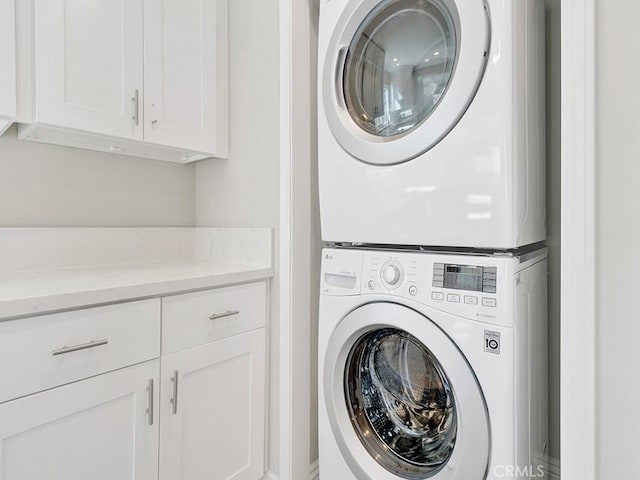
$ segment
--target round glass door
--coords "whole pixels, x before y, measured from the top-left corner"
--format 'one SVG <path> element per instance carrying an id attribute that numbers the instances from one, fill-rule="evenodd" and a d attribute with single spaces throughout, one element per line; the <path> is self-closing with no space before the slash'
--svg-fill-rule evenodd
<path id="1" fill-rule="evenodd" d="M 441 141 L 459 122 L 476 94 L 487 63 L 490 38 L 489 18 L 483 0 L 356 0 L 348 3 L 337 23 L 328 44 L 322 72 L 322 100 L 327 121 L 336 140 L 351 156 L 370 164 L 392 165 L 414 159 Z"/>
<path id="2" fill-rule="evenodd" d="M 333 330 L 323 352 L 322 397 L 333 436 L 344 460 L 357 478 L 374 478 L 378 480 L 442 480 L 483 478 L 487 471 L 490 447 L 489 420 L 485 400 L 473 370 L 456 344 L 435 322 L 425 315 L 405 306 L 388 302 L 373 302 L 358 307 L 346 315 Z M 442 312 L 432 311 L 445 325 L 450 318 Z"/>
<path id="3" fill-rule="evenodd" d="M 360 128 L 373 135 L 388 137 L 402 134 L 411 130 L 422 123 L 436 107 L 445 93 L 453 74 L 456 61 L 457 41 L 458 36 L 452 12 L 439 0 L 388 0 L 383 2 L 367 16 L 354 36 L 346 55 L 344 78 L 344 90 L 346 107 L 353 120 Z"/>
<path id="4" fill-rule="evenodd" d="M 453 452 L 456 440 L 458 423 L 456 405 L 451 384 L 441 365 L 431 352 L 418 340 L 406 332 L 391 327 L 367 333 L 357 341 L 348 356 L 345 374 L 345 398 L 353 426 L 360 440 L 371 456 L 390 472 L 403 478 L 425 479 L 431 477 L 447 464 Z"/>

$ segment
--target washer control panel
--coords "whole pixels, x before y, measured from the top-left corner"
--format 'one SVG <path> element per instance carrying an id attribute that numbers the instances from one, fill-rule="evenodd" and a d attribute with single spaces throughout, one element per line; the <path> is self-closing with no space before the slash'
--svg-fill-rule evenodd
<path id="1" fill-rule="evenodd" d="M 501 264 L 511 259 L 497 259 L 490 257 L 471 256 L 431 253 L 364 251 L 362 255 L 362 294 L 384 294 L 404 297 L 455 314 L 492 323 L 502 323 L 498 317 L 503 316 L 507 301 L 503 298 L 505 266 Z"/>
<path id="2" fill-rule="evenodd" d="M 397 301 L 409 305 L 416 303 L 456 316 L 498 326 L 513 327 L 515 298 L 522 293 L 517 289 L 521 283 L 521 272 L 547 257 L 545 249 L 522 256 L 488 256 L 459 253 L 424 252 L 338 248 L 324 248 L 322 257 L 320 291 L 321 295 L 340 296 L 363 296 L 362 301 Z M 500 339 L 488 336 L 485 343 L 490 352 L 497 353 L 500 349 Z M 494 331 L 489 328 L 488 335 Z"/>

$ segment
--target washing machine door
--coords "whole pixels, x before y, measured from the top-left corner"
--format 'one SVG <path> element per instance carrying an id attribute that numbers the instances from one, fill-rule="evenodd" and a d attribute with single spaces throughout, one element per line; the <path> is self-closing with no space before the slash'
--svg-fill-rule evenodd
<path id="1" fill-rule="evenodd" d="M 361 161 L 380 165 L 401 163 L 412 159 L 433 147 L 455 126 L 473 100 L 486 66 L 490 35 L 488 14 L 483 0 L 361 0 L 350 2 L 339 21 L 330 42 L 322 76 L 324 110 L 333 135 L 346 151 Z"/>
<path id="2" fill-rule="evenodd" d="M 490 440 L 488 415 L 485 400 L 472 369 L 453 341 L 432 321 L 414 310 L 397 304 L 381 302 L 368 304 L 354 310 L 340 322 L 330 338 L 324 361 L 325 365 L 323 382 L 326 406 L 332 430 L 343 456 L 356 477 L 380 480 L 417 479 L 484 479 L 488 469 Z"/>

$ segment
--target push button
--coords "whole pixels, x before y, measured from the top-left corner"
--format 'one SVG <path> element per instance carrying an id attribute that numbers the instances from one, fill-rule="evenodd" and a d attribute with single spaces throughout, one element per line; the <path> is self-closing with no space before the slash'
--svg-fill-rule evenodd
<path id="1" fill-rule="evenodd" d="M 464 303 L 470 305 L 477 305 L 478 303 L 478 297 L 474 296 L 465 296 L 464 299 Z"/>
<path id="2" fill-rule="evenodd" d="M 444 299 L 444 293 L 442 292 L 432 292 L 431 298 L 434 300 L 441 301 L 445 300 Z"/>
<path id="3" fill-rule="evenodd" d="M 460 295 L 458 294 L 448 294 L 447 297 L 447 301 L 449 302 L 456 303 L 460 303 Z"/>
<path id="4" fill-rule="evenodd" d="M 495 298 L 491 298 L 483 297 L 482 300 L 482 305 L 488 307 L 496 307 L 497 305 L 497 301 Z"/>
<path id="5" fill-rule="evenodd" d="M 416 296 L 418 292 L 417 286 L 413 285 L 411 286 L 410 286 L 408 291 L 411 296 Z"/>

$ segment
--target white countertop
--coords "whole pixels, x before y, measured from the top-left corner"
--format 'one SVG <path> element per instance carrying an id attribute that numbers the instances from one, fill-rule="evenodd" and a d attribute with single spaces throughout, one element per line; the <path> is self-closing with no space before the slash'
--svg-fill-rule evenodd
<path id="1" fill-rule="evenodd" d="M 271 245 L 272 232 L 268 229 L 229 229 L 199 228 L 195 229 L 131 228 L 127 229 L 0 229 L 0 266 L 7 269 L 0 269 L 0 320 L 137 299 L 164 296 L 179 293 L 259 280 L 273 276 Z"/>
<path id="2" fill-rule="evenodd" d="M 273 269 L 259 266 L 228 263 L 217 261 L 194 261 L 185 261 L 82 268 L 0 274 L 0 318 L 4 319 L 142 298 L 154 297 L 264 279 L 273 276 Z"/>

